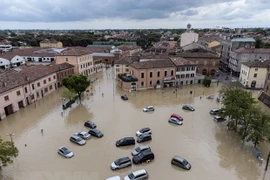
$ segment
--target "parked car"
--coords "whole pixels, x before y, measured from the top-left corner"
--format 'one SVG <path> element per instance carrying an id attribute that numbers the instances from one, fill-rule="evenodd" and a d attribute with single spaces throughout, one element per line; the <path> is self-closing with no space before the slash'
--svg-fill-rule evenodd
<path id="1" fill-rule="evenodd" d="M 80 137 L 75 135 L 74 135 L 70 137 L 70 141 L 75 143 L 79 145 L 85 145 L 86 143 L 87 142 Z"/>
<path id="2" fill-rule="evenodd" d="M 121 180 L 120 176 L 114 176 L 112 177 L 107 178 L 104 180 Z"/>
<path id="3" fill-rule="evenodd" d="M 111 163 L 111 168 L 112 170 L 121 169 L 132 165 L 131 159 L 128 157 L 125 157 L 118 159 L 115 161 Z"/>
<path id="4" fill-rule="evenodd" d="M 136 136 L 140 136 L 142 134 L 152 134 L 152 132 L 150 128 L 148 127 L 144 128 L 143 128 L 136 132 Z"/>
<path id="5" fill-rule="evenodd" d="M 179 115 L 175 113 L 171 115 L 170 118 L 175 118 L 179 120 L 179 121 L 183 121 L 183 118 Z"/>
<path id="6" fill-rule="evenodd" d="M 81 137 L 81 138 L 86 140 L 91 138 L 91 136 L 88 132 L 82 131 L 75 133 L 74 135 Z"/>
<path id="7" fill-rule="evenodd" d="M 131 156 L 134 156 L 146 150 L 150 150 L 152 149 L 148 146 L 141 146 L 137 147 L 137 148 L 133 150 L 131 154 L 133 155 Z"/>
<path id="8" fill-rule="evenodd" d="M 152 138 L 151 134 L 141 134 L 137 139 L 137 143 L 145 142 L 148 141 L 152 140 Z"/>
<path id="9" fill-rule="evenodd" d="M 124 95 L 120 97 L 122 98 L 120 99 L 124 100 L 128 100 L 128 97 L 125 95 Z"/>
<path id="10" fill-rule="evenodd" d="M 213 109 L 211 109 L 209 113 L 212 115 L 215 115 L 219 113 L 219 109 L 215 108 Z"/>
<path id="11" fill-rule="evenodd" d="M 172 164 L 179 167 L 184 169 L 189 170 L 191 169 L 191 165 L 188 161 L 183 158 L 179 156 L 174 156 L 171 161 L 171 165 Z"/>
<path id="12" fill-rule="evenodd" d="M 152 151 L 150 150 L 145 150 L 147 151 L 143 151 L 135 156 L 133 156 L 133 163 L 136 164 L 142 163 L 145 162 L 152 162 L 150 161 L 154 160 L 154 155 Z"/>
<path id="13" fill-rule="evenodd" d="M 152 106 L 148 106 L 142 109 L 144 110 L 142 111 L 146 112 L 150 111 L 154 111 L 156 109 Z"/>
<path id="14" fill-rule="evenodd" d="M 188 105 L 184 105 L 182 108 L 182 109 L 191 111 L 195 111 L 195 108 L 191 107 L 193 106 Z"/>
<path id="15" fill-rule="evenodd" d="M 66 158 L 70 158 L 74 156 L 74 153 L 71 151 L 66 147 L 63 146 L 58 149 L 58 154 L 59 154 Z"/>
<path id="16" fill-rule="evenodd" d="M 181 121 L 175 118 L 171 118 L 167 121 L 170 123 L 172 123 L 178 125 L 182 125 L 183 123 L 183 121 Z"/>
<path id="17" fill-rule="evenodd" d="M 97 127 L 95 123 L 91 121 L 86 121 L 84 124 L 84 126 L 94 129 Z"/>
<path id="18" fill-rule="evenodd" d="M 135 171 L 124 177 L 124 180 L 144 180 L 149 178 L 148 172 L 144 169 L 140 170 Z"/>
<path id="19" fill-rule="evenodd" d="M 96 129 L 90 129 L 88 132 L 89 134 L 95 137 L 101 138 L 102 136 L 103 138 L 103 134 L 100 130 Z"/>
<path id="20" fill-rule="evenodd" d="M 221 122 L 226 120 L 227 119 L 221 116 L 215 116 L 214 119 L 215 121 L 220 122 Z"/>
<path id="21" fill-rule="evenodd" d="M 116 145 L 117 147 L 122 146 L 135 145 L 135 139 L 132 137 L 126 137 L 121 139 L 117 141 L 116 140 Z"/>

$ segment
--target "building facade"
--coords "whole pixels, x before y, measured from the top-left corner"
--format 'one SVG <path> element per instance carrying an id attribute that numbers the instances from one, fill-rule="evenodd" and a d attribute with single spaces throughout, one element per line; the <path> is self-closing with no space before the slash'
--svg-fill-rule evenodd
<path id="1" fill-rule="evenodd" d="M 118 49 L 121 50 L 122 54 L 122 56 L 131 56 L 142 51 L 142 50 L 140 46 L 126 45 L 121 45 L 123 46 L 119 46 Z"/>
<path id="2" fill-rule="evenodd" d="M 254 89 L 263 89 L 265 84 L 265 80 L 267 76 L 267 70 L 270 63 L 270 61 L 269 60 L 263 61 L 265 60 L 256 60 L 254 61 L 246 62 L 241 65 L 241 71 L 239 79 L 239 81 L 244 87 Z"/>
<path id="3" fill-rule="evenodd" d="M 40 47 L 45 48 L 63 48 L 63 46 L 62 42 L 58 41 L 45 39 L 46 40 L 41 41 L 40 43 Z"/>
<path id="4" fill-rule="evenodd" d="M 117 77 L 118 73 L 119 74 L 129 73 L 129 65 L 134 62 L 137 61 L 138 63 L 139 59 L 139 56 L 125 56 L 121 58 L 117 61 L 115 63 L 114 69 L 115 73 L 115 77 Z"/>

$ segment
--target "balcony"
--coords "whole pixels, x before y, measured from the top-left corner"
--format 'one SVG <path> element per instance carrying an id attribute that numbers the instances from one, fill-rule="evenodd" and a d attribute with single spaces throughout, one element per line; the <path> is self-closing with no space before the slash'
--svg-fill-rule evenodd
<path id="1" fill-rule="evenodd" d="M 136 82 L 139 80 L 137 78 L 129 74 L 118 74 L 118 78 L 125 82 Z"/>

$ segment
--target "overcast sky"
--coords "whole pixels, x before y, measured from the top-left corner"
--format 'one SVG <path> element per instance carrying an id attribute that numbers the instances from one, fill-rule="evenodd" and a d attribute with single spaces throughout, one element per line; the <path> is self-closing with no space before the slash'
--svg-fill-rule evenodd
<path id="1" fill-rule="evenodd" d="M 188 23 L 191 23 L 193 28 L 214 28 L 218 26 L 229 27 L 233 28 L 238 27 L 267 27 L 270 20 L 270 0 L 0 0 L 0 29 L 125 29 L 164 28 L 185 28 Z"/>

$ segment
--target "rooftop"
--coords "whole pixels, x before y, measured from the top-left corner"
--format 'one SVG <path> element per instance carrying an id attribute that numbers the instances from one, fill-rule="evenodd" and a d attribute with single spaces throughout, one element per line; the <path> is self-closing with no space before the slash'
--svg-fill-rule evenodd
<path id="1" fill-rule="evenodd" d="M 60 41 L 53 40 L 45 39 L 41 41 L 39 42 L 41 43 L 58 43 Z"/>
<path id="2" fill-rule="evenodd" d="M 135 68 L 136 69 L 145 69 L 158 68 L 175 67 L 174 63 L 168 58 L 169 59 L 141 59 L 140 62 L 133 62 L 130 66 Z"/>
<path id="3" fill-rule="evenodd" d="M 188 65 L 193 66 L 191 65 L 195 65 L 197 64 L 193 62 L 188 60 L 181 57 L 172 57 L 170 58 L 171 60 L 175 65 L 176 66 L 183 66 L 183 65 L 187 66 Z"/>
<path id="4" fill-rule="evenodd" d="M 251 61 L 243 63 L 243 65 L 250 67 L 266 68 L 270 65 L 270 60 L 253 60 L 255 61 Z"/>
<path id="5" fill-rule="evenodd" d="M 121 64 L 128 65 L 135 61 L 139 61 L 140 57 L 138 56 L 127 56 L 123 57 L 116 61 L 115 64 Z"/>
<path id="6" fill-rule="evenodd" d="M 186 58 L 212 58 L 219 59 L 221 58 L 216 55 L 212 53 L 199 53 L 201 52 L 197 53 L 193 52 L 192 53 L 184 52 L 182 53 L 177 53 L 176 56 Z"/>
<path id="7" fill-rule="evenodd" d="M 253 53 L 266 54 L 270 54 L 270 49 L 261 49 L 263 48 L 258 49 L 254 48 L 250 49 L 242 48 L 237 48 L 239 49 L 235 49 L 234 52 L 239 53 Z"/>
<path id="8" fill-rule="evenodd" d="M 235 38 L 230 41 L 232 42 L 255 42 L 257 41 L 253 38 Z"/>
<path id="9" fill-rule="evenodd" d="M 100 57 L 115 57 L 115 55 L 110 53 L 94 53 L 91 55 L 95 56 Z"/>
<path id="10" fill-rule="evenodd" d="M 63 56 L 79 56 L 95 53 L 100 52 L 104 52 L 104 49 L 99 49 L 97 48 L 93 49 L 85 47 L 69 47 L 67 48 L 58 55 Z"/>
<path id="11" fill-rule="evenodd" d="M 124 45 L 120 46 L 117 48 L 123 51 L 132 50 L 136 49 L 140 49 L 141 47 L 140 46 L 130 45 Z"/>

